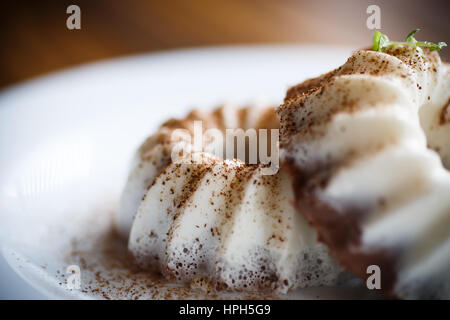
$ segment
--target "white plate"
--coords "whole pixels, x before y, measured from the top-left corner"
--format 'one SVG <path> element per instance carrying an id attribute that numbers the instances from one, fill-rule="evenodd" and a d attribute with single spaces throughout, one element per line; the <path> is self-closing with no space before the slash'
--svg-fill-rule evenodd
<path id="1" fill-rule="evenodd" d="M 251 46 L 198 49 L 139 56 L 85 66 L 31 81 L 3 92 L 0 96 L 0 238 L 5 259 L 14 270 L 47 297 L 66 298 L 135 298 L 137 293 L 120 293 L 115 288 L 122 284 L 104 274 L 109 272 L 123 272 L 116 264 L 95 269 L 92 264 L 105 257 L 94 253 L 92 246 L 110 226 L 110 214 L 114 209 L 126 175 L 127 165 L 134 148 L 166 118 L 183 116 L 192 106 L 211 108 L 222 102 L 241 104 L 255 102 L 279 104 L 288 86 L 307 78 L 327 71 L 343 63 L 352 50 L 348 48 L 313 46 Z M 366 297 L 368 292 L 359 287 L 344 290 L 339 288 L 299 290 L 288 297 L 294 298 L 349 298 Z M 76 262 L 81 265 L 82 290 L 69 290 L 65 284 L 67 265 Z M 91 265 L 86 266 L 72 250 L 85 254 Z M 143 281 L 141 275 L 133 274 L 127 281 Z M 157 297 L 147 290 L 140 297 L 146 298 Z M 205 297 L 196 293 L 187 293 L 192 298 Z M 100 289 L 99 281 L 112 280 Z M 95 274 L 100 269 L 102 278 Z"/>

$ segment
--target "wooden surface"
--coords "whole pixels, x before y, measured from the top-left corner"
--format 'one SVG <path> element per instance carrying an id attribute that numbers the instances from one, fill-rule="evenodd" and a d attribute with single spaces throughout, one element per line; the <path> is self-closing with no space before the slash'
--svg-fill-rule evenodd
<path id="1" fill-rule="evenodd" d="M 110 0 L 53 1 L 41 0 L 26 1 L 16 0 L 0 0 L 0 88 L 38 75 L 83 63 L 130 54 L 178 48 L 227 44 L 266 43 L 278 42 L 287 43 L 317 43 L 369 45 L 373 31 L 366 29 L 367 9 L 368 4 L 378 4 L 381 9 L 382 31 L 394 39 L 402 39 L 412 29 L 422 26 L 422 31 L 417 35 L 418 39 L 450 42 L 449 0 L 417 1 L 413 0 L 379 1 L 343 0 L 315 0 L 308 1 L 296 0 L 170 0 L 166 1 Z M 66 7 L 76 3 L 81 9 L 81 30 L 67 30 L 66 25 Z M 443 51 L 444 59 L 450 59 L 449 48 Z"/>

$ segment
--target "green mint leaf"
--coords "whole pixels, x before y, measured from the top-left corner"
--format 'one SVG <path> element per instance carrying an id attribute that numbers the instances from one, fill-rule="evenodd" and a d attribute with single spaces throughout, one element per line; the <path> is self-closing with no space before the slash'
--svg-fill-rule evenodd
<path id="1" fill-rule="evenodd" d="M 431 42 L 425 41 L 422 42 L 417 42 L 417 45 L 423 47 L 428 47 L 430 51 L 440 50 L 448 45 L 444 42 L 440 42 L 437 44 Z"/>
<path id="2" fill-rule="evenodd" d="M 379 51 L 380 46 L 379 48 L 380 41 L 382 34 L 381 32 L 377 31 L 375 31 L 373 37 L 373 43 L 372 50 L 375 51 Z"/>
<path id="3" fill-rule="evenodd" d="M 440 42 L 437 44 L 432 44 L 434 45 L 429 47 L 430 51 L 434 51 L 436 50 L 440 51 L 442 48 L 447 47 L 447 44 L 444 42 Z"/>
<path id="4" fill-rule="evenodd" d="M 389 41 L 388 37 L 382 33 L 378 31 L 374 31 L 372 51 L 384 51 L 389 48 L 395 46 L 409 46 L 414 48 L 421 47 L 428 47 L 430 51 L 440 50 L 448 45 L 444 42 L 440 42 L 436 44 L 431 42 L 425 41 L 417 41 L 413 36 L 421 29 L 415 29 L 410 32 L 406 38 L 406 42 L 395 42 Z"/>
<path id="5" fill-rule="evenodd" d="M 421 30 L 417 28 L 410 32 L 406 38 L 406 42 L 416 42 L 415 38 L 414 37 L 415 34 L 419 31 Z"/>
<path id="6" fill-rule="evenodd" d="M 373 45 L 372 50 L 377 51 L 384 51 L 388 45 L 389 41 L 388 37 L 380 32 L 379 31 L 375 31 L 373 38 Z"/>

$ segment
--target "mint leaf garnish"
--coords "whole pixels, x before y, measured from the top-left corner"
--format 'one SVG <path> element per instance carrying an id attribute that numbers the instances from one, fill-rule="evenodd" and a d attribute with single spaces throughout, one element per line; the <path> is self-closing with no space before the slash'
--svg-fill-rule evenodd
<path id="1" fill-rule="evenodd" d="M 409 33 L 404 42 L 397 42 L 389 41 L 388 37 L 380 32 L 379 31 L 375 31 L 373 39 L 373 43 L 372 50 L 377 51 L 381 51 L 383 52 L 390 48 L 394 46 L 409 46 L 414 48 L 421 47 L 428 47 L 430 51 L 440 50 L 448 45 L 444 42 L 440 42 L 436 44 L 431 42 L 425 41 L 417 41 L 413 36 L 421 29 L 415 29 Z"/>

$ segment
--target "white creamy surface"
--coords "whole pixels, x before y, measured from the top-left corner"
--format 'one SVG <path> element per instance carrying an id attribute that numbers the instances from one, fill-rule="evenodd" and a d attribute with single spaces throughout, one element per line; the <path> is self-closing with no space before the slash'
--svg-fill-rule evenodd
<path id="1" fill-rule="evenodd" d="M 293 198 L 292 190 L 289 178 L 282 172 L 272 176 L 261 175 L 258 170 L 247 166 L 238 160 L 216 160 L 205 154 L 203 163 L 197 164 L 172 164 L 165 169 L 149 190 L 140 206 L 131 231 L 129 247 L 143 267 L 157 269 L 176 280 L 184 282 L 206 277 L 213 283 L 224 283 L 230 288 L 243 290 L 256 289 L 264 277 L 276 276 L 278 278 L 272 286 L 280 292 L 286 292 L 289 288 L 335 284 L 341 270 L 328 255 L 325 247 L 317 242 L 315 232 L 291 205 Z M 195 181 L 202 170 L 206 170 L 199 181 Z M 194 189 L 190 189 L 193 184 L 197 184 Z"/>

